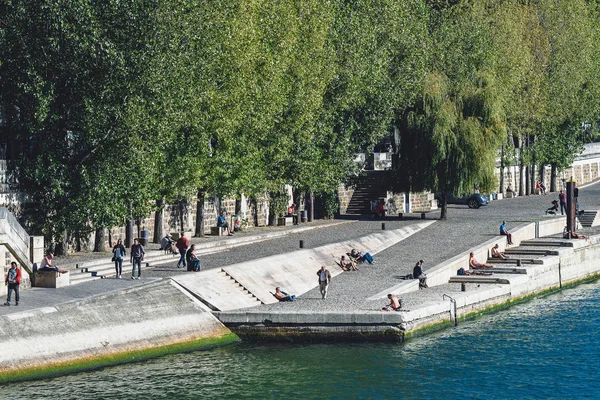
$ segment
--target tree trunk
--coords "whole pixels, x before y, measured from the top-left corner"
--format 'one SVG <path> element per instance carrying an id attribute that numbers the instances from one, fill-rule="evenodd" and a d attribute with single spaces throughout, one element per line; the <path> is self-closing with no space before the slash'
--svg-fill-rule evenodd
<path id="1" fill-rule="evenodd" d="M 64 231 L 62 235 L 56 245 L 55 248 L 54 254 L 57 256 L 62 256 L 66 255 L 68 248 L 68 235 L 67 231 Z"/>
<path id="2" fill-rule="evenodd" d="M 97 228 L 95 231 L 95 240 L 93 252 L 102 252 L 106 251 L 105 241 L 106 237 L 106 232 L 105 228 Z"/>
<path id="3" fill-rule="evenodd" d="M 314 218 L 314 194 L 312 190 L 307 194 L 306 204 L 305 209 L 309 210 L 308 211 L 307 222 L 312 222 Z"/>
<path id="4" fill-rule="evenodd" d="M 441 195 L 441 207 L 440 220 L 446 220 L 447 218 L 447 194 L 446 192 L 442 192 Z"/>
<path id="5" fill-rule="evenodd" d="M 125 247 L 130 248 L 133 243 L 133 224 L 132 220 L 126 220 L 126 226 L 125 243 Z"/>
<path id="6" fill-rule="evenodd" d="M 525 169 L 523 162 L 524 162 L 522 157 L 520 154 L 519 161 L 519 188 L 518 192 L 519 196 L 524 196 L 525 192 L 524 191 L 524 167 Z"/>
<path id="7" fill-rule="evenodd" d="M 275 205 L 273 201 L 269 201 L 269 210 L 268 225 L 271 226 L 276 226 L 276 214 Z M 274 195 L 277 195 L 275 193 L 269 192 L 269 198 L 272 199 Z"/>
<path id="8" fill-rule="evenodd" d="M 524 175 L 525 183 L 525 193 L 528 197 L 530 194 L 530 166 L 526 166 L 525 169 L 525 177 Z"/>
<path id="9" fill-rule="evenodd" d="M 164 204 L 165 200 L 164 196 L 156 200 L 156 205 L 157 209 L 155 212 L 154 226 L 153 243 L 161 243 L 162 238 L 164 235 L 163 227 L 164 211 Z"/>
<path id="10" fill-rule="evenodd" d="M 258 215 L 258 202 L 256 198 L 254 197 L 252 197 L 252 204 L 253 222 L 255 227 L 257 227 L 259 226 Z"/>
<path id="11" fill-rule="evenodd" d="M 502 145 L 501 151 L 501 155 L 500 162 L 501 160 L 500 168 L 499 187 L 498 193 L 504 193 L 504 170 L 505 166 L 504 159 L 504 145 Z"/>
<path id="12" fill-rule="evenodd" d="M 235 214 L 240 215 L 241 215 L 242 211 L 242 206 L 241 208 L 242 203 L 241 200 L 241 196 L 240 194 L 240 198 L 236 198 L 235 203 Z"/>
<path id="13" fill-rule="evenodd" d="M 185 211 L 184 201 L 183 199 L 178 201 L 178 214 L 180 228 L 180 232 L 185 232 L 184 209 Z"/>
<path id="14" fill-rule="evenodd" d="M 550 191 L 552 192 L 556 192 L 557 190 L 557 165 L 555 164 L 551 164 L 551 174 Z"/>
<path id="15" fill-rule="evenodd" d="M 199 187 L 197 195 L 196 212 L 195 235 L 197 237 L 204 237 L 205 222 L 204 217 L 205 191 Z"/>
<path id="16" fill-rule="evenodd" d="M 536 180 L 535 165 L 534 163 L 531 167 L 531 174 L 530 178 L 531 182 L 530 186 L 531 188 L 531 194 L 535 194 Z"/>

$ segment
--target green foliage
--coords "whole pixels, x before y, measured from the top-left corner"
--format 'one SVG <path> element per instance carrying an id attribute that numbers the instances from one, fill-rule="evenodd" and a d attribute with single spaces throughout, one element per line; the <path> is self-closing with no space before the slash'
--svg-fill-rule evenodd
<path id="1" fill-rule="evenodd" d="M 496 159 L 507 134 L 536 144 L 520 152 L 524 158 L 566 167 L 580 149 L 581 123 L 598 121 L 600 86 L 600 8 L 597 1 L 573 0 L 419 0 L 295 1 L 244 0 L 123 2 L 115 0 L 51 0 L 44 2 L 3 1 L 0 31 L 0 100 L 11 134 L 24 145 L 18 179 L 23 191 L 38 204 L 29 211 L 32 225 L 56 239 L 67 231 L 78 235 L 148 214 L 157 198 L 172 202 L 202 192 L 223 196 L 245 194 L 255 197 L 278 192 L 284 183 L 322 196 L 333 211 L 334 191 L 341 182 L 348 183 L 361 172 L 353 157 L 360 150 L 367 153 L 391 128 L 399 128 L 400 150 L 395 189 L 467 192 L 477 183 L 481 190 L 491 190 Z M 504 152 L 505 162 L 515 155 L 510 146 Z"/>

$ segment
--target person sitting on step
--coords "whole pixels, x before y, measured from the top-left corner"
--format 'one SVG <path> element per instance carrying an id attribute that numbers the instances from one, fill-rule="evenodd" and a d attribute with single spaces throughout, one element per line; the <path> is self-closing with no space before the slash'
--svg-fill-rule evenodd
<path id="1" fill-rule="evenodd" d="M 499 250 L 499 244 L 495 244 L 495 245 L 491 250 L 491 254 L 492 258 L 497 258 L 503 260 L 505 260 L 509 258 L 509 257 Z"/>
<path id="2" fill-rule="evenodd" d="M 222 209 L 217 221 L 217 227 L 222 228 L 227 232 L 228 236 L 232 236 L 233 234 L 228 224 L 227 219 L 227 213 L 225 209 Z"/>
<path id="3" fill-rule="evenodd" d="M 195 244 L 192 244 L 186 253 L 187 271 L 192 271 L 197 272 L 199 271 L 201 262 L 195 253 Z"/>
<path id="4" fill-rule="evenodd" d="M 427 276 L 423 270 L 423 260 L 419 260 L 413 269 L 413 279 L 419 279 L 419 289 L 420 289 L 428 288 L 427 282 L 426 284 Z"/>
<path id="5" fill-rule="evenodd" d="M 472 251 L 469 256 L 469 263 L 470 269 L 474 270 L 486 268 L 493 268 L 493 266 L 488 264 L 484 264 L 477 262 L 478 261 L 474 258 L 474 254 Z"/>

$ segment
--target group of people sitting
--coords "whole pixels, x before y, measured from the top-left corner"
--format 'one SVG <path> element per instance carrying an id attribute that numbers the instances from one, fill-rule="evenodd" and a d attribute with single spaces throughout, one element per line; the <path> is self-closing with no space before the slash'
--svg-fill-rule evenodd
<path id="1" fill-rule="evenodd" d="M 367 252 L 357 251 L 356 249 L 352 249 L 349 253 L 346 253 L 346 255 L 342 255 L 339 264 L 344 271 L 355 271 L 359 270 L 357 264 L 367 262 L 370 264 L 374 264 L 375 262 L 371 254 Z"/>

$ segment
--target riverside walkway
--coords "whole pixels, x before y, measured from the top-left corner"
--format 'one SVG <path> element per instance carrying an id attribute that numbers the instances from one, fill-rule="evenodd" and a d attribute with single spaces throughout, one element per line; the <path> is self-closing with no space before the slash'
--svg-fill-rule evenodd
<path id="1" fill-rule="evenodd" d="M 322 300 L 317 288 L 300 295 L 296 302 L 267 304 L 256 307 L 252 311 L 276 312 L 280 310 L 285 312 L 370 311 L 380 310 L 387 300 L 367 300 L 372 296 L 402 282 L 399 277 L 411 273 L 416 260 L 423 259 L 425 272 L 430 268 L 498 235 L 498 227 L 504 219 L 510 231 L 521 224 L 545 218 L 544 211 L 558 194 L 552 193 L 545 196 L 527 196 L 490 202 L 489 206 L 478 209 L 469 209 L 465 206 L 449 206 L 447 220 L 435 223 L 377 254 L 375 265 L 362 264 L 360 271 L 345 272 L 332 279 L 327 300 Z M 242 240 L 253 235 L 260 236 L 262 232 L 273 228 L 252 229 L 247 233 L 228 238 L 231 244 L 227 249 L 202 256 L 202 270 L 218 268 L 255 259 L 292 252 L 299 249 L 299 240 L 304 241 L 304 248 L 308 249 L 380 232 L 382 222 L 386 223 L 386 230 L 392 230 L 413 225 L 422 221 L 416 218 L 378 220 L 367 218 L 356 220 L 343 218 L 333 225 L 315 222 L 295 228 L 279 228 L 282 233 L 256 243 L 244 244 Z M 74 301 L 156 282 L 164 278 L 193 273 L 176 268 L 177 256 L 149 268 L 143 268 L 142 280 L 116 279 L 102 279 L 58 289 L 34 288 L 22 291 L 20 306 L 0 307 L 0 315 L 41 308 Z M 460 285 L 448 284 L 411 293 L 401 296 L 405 309 L 439 300 L 443 293 L 450 294 L 454 291 L 460 291 Z M 595 184 L 580 190 L 579 202 L 583 209 L 600 209 L 600 185 Z M 436 219 L 440 216 L 439 211 L 426 214 L 428 220 Z M 124 278 L 129 277 L 130 265 L 127 261 L 124 265 Z M 598 232 L 598 228 L 590 228 L 579 231 L 586 234 Z M 157 244 L 149 244 L 148 249 L 158 248 Z M 74 260 L 85 263 L 86 259 L 70 258 Z M 198 243 L 208 239 L 193 239 Z M 331 266 L 337 261 L 332 259 Z M 317 281 L 315 268 L 315 286 Z"/>

